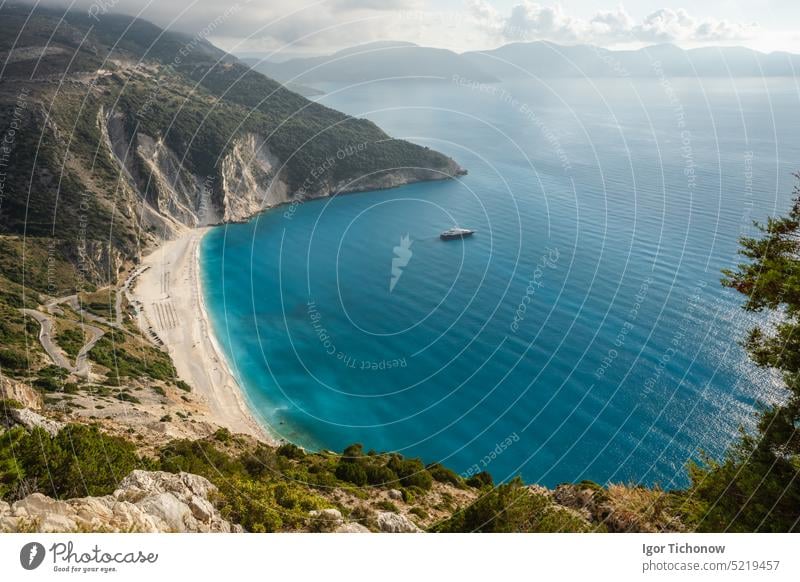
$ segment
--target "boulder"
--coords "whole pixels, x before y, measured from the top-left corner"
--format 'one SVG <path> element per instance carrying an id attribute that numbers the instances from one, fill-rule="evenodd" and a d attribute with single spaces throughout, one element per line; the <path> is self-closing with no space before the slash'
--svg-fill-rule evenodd
<path id="1" fill-rule="evenodd" d="M 312 530 L 321 531 L 332 531 L 344 524 L 343 516 L 339 510 L 332 508 L 326 508 L 328 509 L 315 510 L 309 511 L 309 516 L 311 519 L 311 526 Z"/>
<path id="2" fill-rule="evenodd" d="M 7 424 L 22 426 L 29 430 L 36 428 L 41 428 L 53 437 L 63 428 L 64 424 L 47 418 L 27 408 L 18 409 L 10 408 L 5 410 L 5 415 Z"/>
<path id="3" fill-rule="evenodd" d="M 405 516 L 392 512 L 378 512 L 377 521 L 380 531 L 386 533 L 416 533 L 421 531 L 418 527 Z"/>
<path id="4" fill-rule="evenodd" d="M 396 489 L 390 489 L 387 493 L 390 499 L 397 500 L 402 500 L 403 498 L 402 492 Z"/>
<path id="5" fill-rule="evenodd" d="M 370 530 L 364 526 L 358 523 L 353 522 L 349 522 L 340 526 L 333 531 L 336 533 L 370 533 Z"/>

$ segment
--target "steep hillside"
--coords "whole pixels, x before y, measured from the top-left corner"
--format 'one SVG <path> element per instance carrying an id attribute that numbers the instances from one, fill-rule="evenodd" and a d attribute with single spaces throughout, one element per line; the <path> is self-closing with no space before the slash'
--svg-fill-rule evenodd
<path id="1" fill-rule="evenodd" d="M 9 5 L 0 8 L 0 129 L 9 137 L 2 156 L 6 169 L 0 213 L 0 233 L 27 236 L 31 246 L 50 244 L 58 257 L 76 266 L 88 284 L 114 282 L 121 267 L 150 244 L 188 227 L 246 218 L 264 208 L 289 201 L 453 176 L 462 171 L 454 161 L 427 148 L 392 138 L 369 121 L 348 116 L 306 100 L 200 39 L 164 31 L 149 23 L 123 16 L 103 15 L 98 23 L 82 12 L 61 12 Z"/>

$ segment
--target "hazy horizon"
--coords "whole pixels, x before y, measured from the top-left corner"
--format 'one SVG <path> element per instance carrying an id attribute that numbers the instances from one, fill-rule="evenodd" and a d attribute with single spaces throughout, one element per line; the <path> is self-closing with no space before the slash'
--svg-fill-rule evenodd
<path id="1" fill-rule="evenodd" d="M 528 0 L 392 0 L 322 0 L 292 3 L 281 0 L 267 4 L 244 0 L 228 4 L 213 3 L 208 0 L 182 0 L 166 3 L 138 0 L 23 0 L 24 4 L 85 11 L 97 19 L 109 13 L 122 13 L 145 19 L 161 27 L 202 36 L 232 54 L 254 54 L 273 53 L 280 59 L 328 54 L 347 47 L 377 41 L 400 41 L 461 52 L 492 49 L 514 42 L 546 40 L 565 45 L 589 44 L 611 49 L 632 49 L 667 43 L 686 49 L 704 46 L 741 46 L 768 53 L 775 51 L 800 52 L 800 35 L 790 24 L 800 15 L 800 6 L 786 0 L 775 0 L 764 3 L 735 5 L 719 0 L 689 7 L 684 3 L 671 0 L 650 0 L 634 3 L 602 2 L 532 2 Z"/>

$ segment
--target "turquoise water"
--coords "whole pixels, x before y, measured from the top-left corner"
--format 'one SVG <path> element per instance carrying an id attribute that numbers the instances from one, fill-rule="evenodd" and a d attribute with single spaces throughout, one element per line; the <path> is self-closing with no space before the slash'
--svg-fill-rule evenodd
<path id="1" fill-rule="evenodd" d="M 387 82 L 355 87 L 330 87 L 322 103 L 374 121 L 391 133 L 448 153 L 470 171 L 461 179 L 332 198 L 269 211 L 249 222 L 216 228 L 205 237 L 202 249 L 204 291 L 216 332 L 256 412 L 284 438 L 315 448 L 340 449 L 353 442 L 444 463 L 466 474 L 488 469 L 499 480 L 516 475 L 548 485 L 584 479 L 684 486 L 686 462 L 704 450 L 719 457 L 742 425 L 751 426 L 757 405 L 783 397 L 778 379 L 752 367 L 737 343 L 754 320 L 739 309 L 740 297 L 719 285 L 720 269 L 736 264 L 737 237 L 753 232 L 751 221 L 787 209 L 798 159 L 798 91 L 792 81 L 737 80 L 526 81 L 473 89 L 452 83 Z M 455 224 L 476 229 L 474 238 L 442 243 L 437 233 Z"/>

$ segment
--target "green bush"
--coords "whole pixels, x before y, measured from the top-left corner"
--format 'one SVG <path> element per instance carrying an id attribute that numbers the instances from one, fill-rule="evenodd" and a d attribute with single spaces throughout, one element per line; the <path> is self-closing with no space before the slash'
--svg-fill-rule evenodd
<path id="1" fill-rule="evenodd" d="M 354 443 L 345 448 L 342 453 L 342 461 L 354 461 L 364 456 L 363 445 L 359 443 Z"/>
<path id="2" fill-rule="evenodd" d="M 159 455 L 159 462 L 162 470 L 173 472 L 183 471 L 198 474 L 208 478 L 214 483 L 218 480 L 220 475 L 229 475 L 245 473 L 244 468 L 240 461 L 220 451 L 211 443 L 203 441 L 177 440 L 169 443 L 162 448 Z"/>
<path id="3" fill-rule="evenodd" d="M 224 480 L 220 485 L 220 513 L 231 522 L 241 524 L 247 531 L 260 533 L 279 531 L 283 525 L 283 521 L 276 505 L 271 485 L 254 480 L 237 477 Z"/>
<path id="4" fill-rule="evenodd" d="M 56 342 L 70 357 L 75 358 L 79 353 L 85 342 L 85 335 L 83 329 L 76 327 L 71 327 L 69 328 L 59 330 L 55 338 Z"/>
<path id="5" fill-rule="evenodd" d="M 427 511 L 420 507 L 414 507 L 409 510 L 409 513 L 413 514 L 422 519 L 427 519 L 428 515 Z"/>
<path id="6" fill-rule="evenodd" d="M 285 457 L 289 459 L 302 459 L 305 455 L 305 451 L 300 447 L 292 443 L 287 442 L 279 446 L 276 452 L 279 455 Z"/>
<path id="7" fill-rule="evenodd" d="M 454 485 L 458 487 L 463 487 L 464 485 L 463 479 L 456 473 L 438 463 L 427 465 L 427 470 L 435 481 Z"/>
<path id="8" fill-rule="evenodd" d="M 176 387 L 186 392 L 191 392 L 191 387 L 185 381 L 181 380 L 176 380 L 175 383 Z"/>
<path id="9" fill-rule="evenodd" d="M 358 486 L 362 486 L 367 484 L 367 475 L 365 469 L 359 464 L 347 461 L 342 459 L 337 466 L 335 474 L 337 478 L 343 481 L 351 483 Z"/>
<path id="10" fill-rule="evenodd" d="M 471 487 L 481 489 L 488 486 L 493 488 L 494 484 L 493 479 L 490 473 L 484 471 L 474 475 L 468 479 L 467 478 L 466 484 Z"/>
<path id="11" fill-rule="evenodd" d="M 134 469 L 144 465 L 137 455 L 133 444 L 121 438 L 107 435 L 95 428 L 84 425 L 69 425 L 53 437 L 38 427 L 29 433 L 9 431 L 2 436 L 5 442 L 15 441 L 13 447 L 0 447 L 0 454 L 6 457 L 0 463 L 9 465 L 9 455 L 13 457 L 17 470 L 13 475 L 6 474 L 3 479 L 6 493 L 14 489 L 22 479 L 37 483 L 37 490 L 57 498 L 105 495 L 113 492 L 123 477 Z"/>
<path id="12" fill-rule="evenodd" d="M 449 532 L 519 533 L 556 532 L 580 532 L 593 531 L 592 526 L 575 514 L 560 506 L 556 505 L 546 496 L 533 493 L 525 487 L 521 479 L 517 478 L 510 482 L 488 491 L 465 509 L 458 512 L 447 520 L 435 526 L 432 531 Z"/>
<path id="13" fill-rule="evenodd" d="M 279 469 L 279 465 L 276 453 L 273 449 L 267 446 L 259 444 L 254 451 L 243 454 L 240 460 L 246 472 L 253 477 L 261 477 L 275 474 Z"/>
<path id="14" fill-rule="evenodd" d="M 408 487 L 418 487 L 423 490 L 428 490 L 432 487 L 433 479 L 431 475 L 426 469 L 421 460 L 417 459 L 405 459 L 398 455 L 392 455 L 386 466 L 399 477 L 401 483 Z"/>
<path id="15" fill-rule="evenodd" d="M 222 443 L 226 443 L 230 441 L 232 437 L 232 435 L 229 429 L 222 427 L 216 430 L 214 434 L 214 439 Z"/>
<path id="16" fill-rule="evenodd" d="M 24 408 L 23 404 L 17 400 L 11 399 L 0 398 L 0 411 L 5 410 L 11 408 L 15 409 L 19 409 Z"/>
<path id="17" fill-rule="evenodd" d="M 389 511 L 397 513 L 399 510 L 396 504 L 391 501 L 387 500 L 382 500 L 377 503 L 377 507 L 386 511 Z"/>
<path id="18" fill-rule="evenodd" d="M 30 364 L 28 357 L 24 351 L 11 348 L 0 349 L 0 367 L 15 370 L 27 370 Z"/>
<path id="19" fill-rule="evenodd" d="M 394 484 L 398 482 L 398 476 L 390 469 L 386 466 L 381 464 L 367 464 L 364 468 L 368 483 L 371 485 L 381 486 Z"/>

